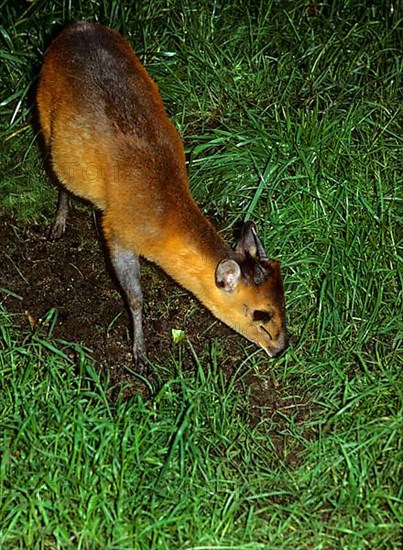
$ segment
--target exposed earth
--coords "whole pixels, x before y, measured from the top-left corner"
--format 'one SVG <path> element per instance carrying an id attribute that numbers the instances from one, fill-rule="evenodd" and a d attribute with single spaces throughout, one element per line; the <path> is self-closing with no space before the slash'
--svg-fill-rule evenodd
<path id="1" fill-rule="evenodd" d="M 89 350 L 92 357 L 104 367 L 110 369 L 113 378 L 121 375 L 126 366 L 132 369 L 130 323 L 129 314 L 104 248 L 97 219 L 94 211 L 81 205 L 79 210 L 71 208 L 65 237 L 54 241 L 48 239 L 49 227 L 36 225 L 25 226 L 10 219 L 1 219 L 0 226 L 3 253 L 0 268 L 0 286 L 3 290 L 3 303 L 6 309 L 21 313 L 21 324 L 37 330 L 41 325 L 46 329 L 45 321 L 51 308 L 57 312 L 57 322 L 52 332 L 53 337 L 77 343 Z M 144 327 L 147 352 L 150 360 L 162 363 L 178 348 L 173 342 L 172 329 L 183 330 L 197 353 L 203 354 L 213 337 L 221 336 L 228 360 L 228 365 L 237 363 L 244 353 L 238 343 L 239 337 L 224 325 L 220 323 L 192 297 L 157 267 L 142 260 L 142 283 L 144 295 Z"/>
<path id="2" fill-rule="evenodd" d="M 54 311 L 52 326 L 52 337 L 84 346 L 102 369 L 107 369 L 113 387 L 130 385 L 130 381 L 136 380 L 128 394 L 148 391 L 145 385 L 140 384 L 133 373 L 130 343 L 129 316 L 112 271 L 104 254 L 98 220 L 91 208 L 80 205 L 71 209 L 65 236 L 54 242 L 48 239 L 48 226 L 26 225 L 4 217 L 0 219 L 0 235 L 3 253 L 0 262 L 0 295 L 6 310 L 17 313 L 16 320 L 24 330 L 50 330 L 46 323 L 50 311 Z M 255 353 L 256 349 L 216 319 L 190 295 L 154 265 L 142 262 L 142 284 L 145 298 L 144 327 L 148 356 L 153 363 L 168 366 L 181 351 L 184 368 L 195 368 L 191 345 L 198 357 L 209 358 L 213 344 L 227 378 L 231 378 L 250 352 Z M 279 422 L 279 431 L 283 432 L 285 415 L 291 414 L 302 422 L 312 408 L 296 387 L 291 395 L 285 395 L 275 380 L 270 362 L 262 352 L 258 362 L 261 373 L 249 372 L 244 377 L 250 392 L 251 423 L 257 422 L 263 415 Z M 173 342 L 172 329 L 184 330 L 187 341 L 178 345 Z M 284 443 L 282 435 L 274 446 L 282 447 Z"/>

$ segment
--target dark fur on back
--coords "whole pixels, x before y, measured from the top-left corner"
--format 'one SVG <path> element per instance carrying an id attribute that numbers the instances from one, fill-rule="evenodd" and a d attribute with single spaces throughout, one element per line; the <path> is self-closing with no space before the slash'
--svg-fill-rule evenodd
<path id="1" fill-rule="evenodd" d="M 155 117 L 146 117 L 146 113 L 153 112 L 155 108 L 160 109 L 159 103 L 149 91 L 149 86 L 145 83 L 142 72 L 138 67 L 142 68 L 141 64 L 127 43 L 122 41 L 121 37 L 109 29 L 97 24 L 81 21 L 70 27 L 69 32 L 62 34 L 59 39 L 63 44 L 63 51 L 69 53 L 67 60 L 63 59 L 66 72 L 71 77 L 71 92 L 81 102 L 88 104 L 90 108 L 97 111 L 98 116 L 104 116 L 113 127 L 124 133 L 135 132 L 140 138 L 144 135 L 155 139 L 156 135 L 150 136 L 150 131 L 155 125 Z M 85 82 L 84 87 L 81 82 L 74 86 L 74 81 L 78 78 Z"/>

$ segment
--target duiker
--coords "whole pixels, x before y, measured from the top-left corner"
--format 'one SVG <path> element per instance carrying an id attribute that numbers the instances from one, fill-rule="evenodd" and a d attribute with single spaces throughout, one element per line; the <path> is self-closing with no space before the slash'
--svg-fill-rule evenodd
<path id="1" fill-rule="evenodd" d="M 145 350 L 142 326 L 142 308 L 143 300 L 140 278 L 139 255 L 161 266 L 174 279 L 195 295 L 215 316 L 266 351 L 269 356 L 277 356 L 287 345 L 284 293 L 279 261 L 268 259 L 253 222 L 246 223 L 239 243 L 234 251 L 227 246 L 212 225 L 203 215 L 190 194 L 183 145 L 179 134 L 167 117 L 158 89 L 127 42 L 116 32 L 98 24 L 82 21 L 67 28 L 54 41 L 46 53 L 37 93 L 37 103 L 40 126 L 54 172 L 61 183 L 57 213 L 51 235 L 58 238 L 64 233 L 68 211 L 68 190 L 92 202 L 102 213 L 103 233 L 116 274 L 126 295 L 133 322 L 133 355 L 140 367 Z"/>

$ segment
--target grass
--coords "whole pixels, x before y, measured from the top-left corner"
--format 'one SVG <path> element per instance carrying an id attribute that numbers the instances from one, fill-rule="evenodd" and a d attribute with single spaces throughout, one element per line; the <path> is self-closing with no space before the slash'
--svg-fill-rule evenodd
<path id="1" fill-rule="evenodd" d="M 184 369 L 180 351 L 165 364 L 154 365 L 158 382 L 150 399 L 111 400 L 110 385 L 85 351 L 48 334 L 19 329 L 11 312 L 1 309 L 0 376 L 0 545 L 5 548 L 399 548 L 403 518 L 401 467 L 403 462 L 402 317 L 401 33 L 402 16 L 398 2 L 244 2 L 164 2 L 124 3 L 120 1 L 86 3 L 37 0 L 33 3 L 0 1 L 0 132 L 2 136 L 0 198 L 1 210 L 23 223 L 50 220 L 55 194 L 46 181 L 32 126 L 32 88 L 45 48 L 55 31 L 71 20 L 94 17 L 128 35 L 161 89 L 170 115 L 183 134 L 189 158 L 192 191 L 204 210 L 212 216 L 229 240 L 238 221 L 250 217 L 256 220 L 269 251 L 283 262 L 292 346 L 285 356 L 262 369 L 258 354 L 246 356 L 229 382 L 222 372 L 219 341 L 213 342 L 208 359 L 194 355 L 194 371 Z M 276 416 L 262 414 L 254 421 L 247 373 L 252 370 L 260 381 L 275 376 L 282 396 L 294 405 L 280 407 Z"/>

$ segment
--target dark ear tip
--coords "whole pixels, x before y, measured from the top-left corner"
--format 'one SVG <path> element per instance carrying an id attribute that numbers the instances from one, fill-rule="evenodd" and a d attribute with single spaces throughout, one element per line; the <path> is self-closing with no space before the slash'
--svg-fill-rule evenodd
<path id="1" fill-rule="evenodd" d="M 246 221 L 245 221 L 242 228 L 242 232 L 243 234 L 247 232 L 247 231 L 254 230 L 256 231 L 256 224 L 252 220 L 248 220 Z"/>

